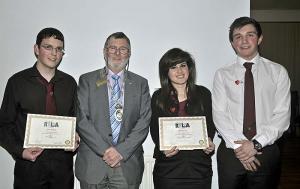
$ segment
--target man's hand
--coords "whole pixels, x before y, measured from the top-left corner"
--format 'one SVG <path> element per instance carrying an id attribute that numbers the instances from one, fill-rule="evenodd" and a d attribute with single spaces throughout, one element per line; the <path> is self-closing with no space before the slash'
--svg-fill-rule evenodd
<path id="1" fill-rule="evenodd" d="M 245 161 L 241 161 L 242 164 L 246 170 L 254 172 L 255 171 L 257 171 L 257 169 L 260 165 L 261 167 L 261 165 L 258 159 L 254 156 Z"/>
<path id="2" fill-rule="evenodd" d="M 76 151 L 79 146 L 80 142 L 80 138 L 77 132 L 75 134 L 75 146 L 73 150 L 72 149 L 73 152 Z"/>
<path id="3" fill-rule="evenodd" d="M 212 153 L 215 149 L 215 145 L 212 141 L 210 137 L 208 137 L 209 147 L 208 147 L 205 149 L 202 150 L 207 154 L 208 154 Z"/>
<path id="4" fill-rule="evenodd" d="M 43 152 L 43 149 L 39 148 L 25 148 L 22 153 L 22 158 L 26 160 L 28 160 L 34 162 L 39 155 Z"/>
<path id="5" fill-rule="evenodd" d="M 111 147 L 106 150 L 105 151 L 103 156 L 103 160 L 104 160 L 106 164 L 113 168 L 114 167 L 118 167 L 120 166 L 120 162 L 123 158 L 121 154 L 113 147 Z"/>
<path id="6" fill-rule="evenodd" d="M 179 152 L 179 148 L 178 150 L 176 146 L 172 147 L 170 150 L 166 150 L 162 152 L 164 153 L 166 157 L 171 157 L 175 155 Z"/>
<path id="7" fill-rule="evenodd" d="M 252 172 L 257 171 L 258 167 L 262 165 L 260 163 L 259 161 L 255 156 L 256 154 L 260 154 L 262 153 L 258 153 L 256 149 L 254 149 L 254 145 L 252 141 L 246 140 L 241 140 L 239 141 L 235 141 L 236 144 L 241 144 L 241 146 L 234 150 L 236 156 L 241 162 L 245 169 Z"/>
<path id="8" fill-rule="evenodd" d="M 254 149 L 254 145 L 252 141 L 246 140 L 241 140 L 239 141 L 235 141 L 235 144 L 241 144 L 241 146 L 234 150 L 236 157 L 241 161 L 245 161 L 251 158 L 257 154 L 258 154 L 257 150 Z"/>

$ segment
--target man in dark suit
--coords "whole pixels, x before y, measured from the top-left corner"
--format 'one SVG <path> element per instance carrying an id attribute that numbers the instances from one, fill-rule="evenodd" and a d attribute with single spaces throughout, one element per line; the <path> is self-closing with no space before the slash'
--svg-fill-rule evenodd
<path id="1" fill-rule="evenodd" d="M 130 41 L 126 35 L 121 32 L 111 34 L 107 39 L 103 51 L 104 57 L 106 64 L 105 68 L 101 69 L 82 75 L 79 80 L 78 92 L 79 108 L 77 119 L 78 127 L 78 132 L 81 138 L 81 144 L 78 151 L 75 170 L 76 175 L 79 180 L 82 189 L 123 188 L 138 189 L 141 182 L 144 168 L 144 161 L 142 144 L 146 138 L 149 131 L 149 126 L 151 114 L 149 87 L 146 79 L 125 69 L 128 64 L 131 53 L 130 45 Z"/>

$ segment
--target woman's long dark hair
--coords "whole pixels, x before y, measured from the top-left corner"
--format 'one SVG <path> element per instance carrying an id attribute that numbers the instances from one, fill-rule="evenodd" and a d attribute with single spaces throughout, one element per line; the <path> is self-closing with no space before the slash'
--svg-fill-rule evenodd
<path id="1" fill-rule="evenodd" d="M 159 62 L 159 74 L 161 86 L 161 92 L 156 103 L 162 110 L 163 111 L 169 113 L 177 113 L 178 107 L 178 101 L 177 92 L 174 87 L 173 87 L 169 78 L 168 75 L 169 70 L 171 67 L 181 63 L 186 63 L 188 67 L 189 72 L 189 76 L 187 82 L 186 88 L 187 92 L 187 97 L 189 101 L 190 94 L 192 94 L 195 89 L 195 83 L 196 75 L 195 62 L 191 55 L 187 52 L 179 48 L 174 48 L 169 50 L 162 56 L 162 57 Z"/>

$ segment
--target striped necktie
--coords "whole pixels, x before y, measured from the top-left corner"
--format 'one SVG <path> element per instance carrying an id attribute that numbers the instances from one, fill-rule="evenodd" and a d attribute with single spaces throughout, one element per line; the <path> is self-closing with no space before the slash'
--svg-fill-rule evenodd
<path id="1" fill-rule="evenodd" d="M 121 125 L 121 120 L 119 119 L 117 119 L 117 115 L 116 111 L 118 110 L 118 106 L 121 106 L 121 92 L 118 80 L 119 80 L 120 76 L 116 75 L 113 75 L 111 76 L 114 81 L 112 88 L 111 94 L 110 105 L 110 118 L 112 133 L 112 142 L 115 146 L 117 143 L 120 131 Z"/>

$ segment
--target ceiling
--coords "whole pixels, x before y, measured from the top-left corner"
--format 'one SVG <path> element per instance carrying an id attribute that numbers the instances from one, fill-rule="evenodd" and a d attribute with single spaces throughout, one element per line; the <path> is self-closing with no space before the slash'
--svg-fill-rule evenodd
<path id="1" fill-rule="evenodd" d="M 291 10 L 300 9 L 300 0 L 250 0 L 250 4 L 251 10 Z"/>

